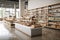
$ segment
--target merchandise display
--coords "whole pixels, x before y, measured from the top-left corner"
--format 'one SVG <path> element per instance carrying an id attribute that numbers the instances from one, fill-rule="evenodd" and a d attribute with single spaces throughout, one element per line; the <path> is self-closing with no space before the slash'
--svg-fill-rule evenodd
<path id="1" fill-rule="evenodd" d="M 49 11 L 48 12 L 48 27 L 58 29 L 60 29 L 60 4 L 56 4 L 48 6 L 49 10 L 48 8 Z"/>
<path id="2" fill-rule="evenodd" d="M 8 18 L 6 16 L 3 20 L 5 25 L 6 26 L 9 28 L 15 28 L 15 24 L 14 23 L 16 18 L 15 17 L 15 16 L 11 17 Z M 10 27 L 8 27 L 8 26 L 9 26 Z"/>

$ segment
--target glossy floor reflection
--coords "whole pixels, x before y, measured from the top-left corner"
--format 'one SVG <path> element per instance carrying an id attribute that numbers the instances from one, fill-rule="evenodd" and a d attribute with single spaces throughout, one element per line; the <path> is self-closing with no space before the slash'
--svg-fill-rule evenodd
<path id="1" fill-rule="evenodd" d="M 4 23 L 0 22 L 0 40 L 15 40 L 16 39 L 17 40 L 16 36 L 14 34 L 10 33 L 11 32 L 7 29 L 6 28 L 3 24 Z"/>
<path id="2" fill-rule="evenodd" d="M 60 31 L 58 30 L 54 30 L 46 28 L 43 28 L 42 31 L 42 36 L 32 37 L 32 38 L 26 35 L 19 31 L 15 29 L 9 29 L 4 26 L 3 23 L 0 23 L 0 40 L 60 40 Z"/>

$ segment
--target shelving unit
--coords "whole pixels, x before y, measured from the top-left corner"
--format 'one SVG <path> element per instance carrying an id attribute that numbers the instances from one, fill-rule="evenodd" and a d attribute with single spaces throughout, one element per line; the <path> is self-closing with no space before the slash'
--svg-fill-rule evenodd
<path id="1" fill-rule="evenodd" d="M 27 12 L 31 15 L 29 16 L 35 16 L 36 20 L 37 19 L 36 23 L 42 26 L 42 27 L 47 26 L 48 20 L 48 15 L 47 17 L 48 13 L 48 6 L 44 7 L 43 7 L 30 10 Z"/>
<path id="2" fill-rule="evenodd" d="M 36 20 L 37 19 L 36 23 L 37 23 L 43 27 L 47 26 L 47 27 L 51 28 L 60 29 L 60 3 L 56 4 L 50 5 L 47 6 L 34 9 L 29 10 L 27 14 L 29 14 L 28 18 L 29 17 L 35 16 Z"/>
<path id="3" fill-rule="evenodd" d="M 39 21 L 42 26 L 46 26 L 48 21 L 48 15 L 47 17 L 48 11 L 48 7 L 47 6 L 45 7 L 38 8 L 38 12 L 39 16 L 38 14 L 39 18 Z"/>
<path id="4" fill-rule="evenodd" d="M 30 10 L 29 15 L 30 13 L 33 17 L 34 15 L 37 20 L 36 24 L 37 23 L 40 24 L 42 27 L 47 26 L 48 20 L 48 15 L 47 17 L 48 13 L 48 7 L 46 6 L 47 7 L 43 7 Z"/>
<path id="5" fill-rule="evenodd" d="M 60 29 L 60 4 L 55 4 L 57 5 L 49 5 L 48 8 L 49 8 L 48 11 L 48 26 L 49 28 Z"/>

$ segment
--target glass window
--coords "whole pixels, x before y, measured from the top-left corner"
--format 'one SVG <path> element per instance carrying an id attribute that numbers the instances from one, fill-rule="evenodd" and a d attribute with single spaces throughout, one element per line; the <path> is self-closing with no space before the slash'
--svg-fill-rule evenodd
<path id="1" fill-rule="evenodd" d="M 0 18 L 5 17 L 14 16 L 15 14 L 15 9 L 13 8 L 1 8 L 0 6 Z M 19 9 L 16 9 L 16 18 L 20 18 Z"/>

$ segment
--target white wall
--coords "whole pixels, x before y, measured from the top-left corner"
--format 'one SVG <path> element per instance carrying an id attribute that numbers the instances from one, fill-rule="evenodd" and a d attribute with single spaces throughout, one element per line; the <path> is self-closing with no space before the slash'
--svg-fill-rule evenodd
<path id="1" fill-rule="evenodd" d="M 60 0 L 29 0 L 28 5 L 28 9 L 32 9 L 45 6 L 52 4 L 60 3 Z"/>

